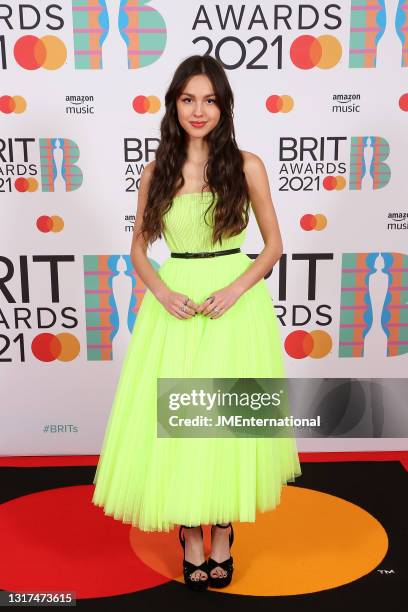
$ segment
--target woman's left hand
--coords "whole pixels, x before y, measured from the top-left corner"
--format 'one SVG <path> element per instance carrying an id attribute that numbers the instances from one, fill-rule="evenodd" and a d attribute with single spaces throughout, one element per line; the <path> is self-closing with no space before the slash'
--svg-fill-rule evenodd
<path id="1" fill-rule="evenodd" d="M 197 313 L 209 316 L 214 319 L 221 316 L 237 301 L 241 294 L 240 290 L 233 286 L 227 286 L 227 287 L 212 293 L 203 303 L 198 306 Z"/>

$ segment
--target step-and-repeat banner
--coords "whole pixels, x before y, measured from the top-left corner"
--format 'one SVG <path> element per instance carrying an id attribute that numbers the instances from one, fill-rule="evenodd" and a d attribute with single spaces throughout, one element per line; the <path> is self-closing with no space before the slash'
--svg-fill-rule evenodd
<path id="1" fill-rule="evenodd" d="M 291 1 L 102 0 L 18 1 L 0 3 L 0 200 L 1 222 L 0 279 L 0 372 L 1 377 L 0 454 L 98 454 L 123 359 L 146 288 L 134 270 L 129 256 L 140 176 L 145 164 L 155 158 L 165 94 L 177 64 L 191 54 L 211 54 L 224 65 L 235 94 L 235 123 L 238 146 L 258 154 L 266 164 L 284 243 L 284 254 L 266 279 L 281 326 L 287 376 L 302 378 L 294 408 L 298 415 L 311 416 L 321 409 L 331 412 L 330 427 L 308 439 L 299 438 L 299 450 L 402 449 L 407 431 L 408 300 L 407 181 L 406 151 L 408 143 L 408 6 L 403 0 Z M 264 246 L 253 213 L 243 250 L 254 259 Z M 147 252 L 157 269 L 169 255 L 163 239 Z"/>

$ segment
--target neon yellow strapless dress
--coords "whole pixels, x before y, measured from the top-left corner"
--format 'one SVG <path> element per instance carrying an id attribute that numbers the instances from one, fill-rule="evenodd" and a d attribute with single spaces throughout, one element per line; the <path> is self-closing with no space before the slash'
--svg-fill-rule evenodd
<path id="1" fill-rule="evenodd" d="M 257 511 L 271 510 L 279 504 L 282 486 L 302 475 L 295 438 L 157 438 L 157 378 L 213 378 L 241 377 L 264 378 L 285 377 L 279 325 L 265 279 L 261 280 L 239 297 L 233 306 L 216 320 L 200 315 L 182 320 L 171 315 L 147 288 L 144 295 L 124 359 L 94 479 L 95 486 L 92 503 L 103 507 L 105 514 L 146 531 L 169 531 L 176 524 L 192 525 L 222 523 L 230 521 L 254 522 Z M 215 291 L 229 284 L 252 265 L 252 260 L 242 252 L 211 258 L 182 259 L 169 257 L 158 270 L 160 277 L 171 290 L 184 293 L 199 304 Z M 204 222 L 203 215 L 211 200 L 211 193 L 177 195 L 165 217 L 165 241 L 171 251 L 192 252 L 211 251 L 242 247 L 247 230 L 216 245 L 211 244 L 211 228 Z"/>

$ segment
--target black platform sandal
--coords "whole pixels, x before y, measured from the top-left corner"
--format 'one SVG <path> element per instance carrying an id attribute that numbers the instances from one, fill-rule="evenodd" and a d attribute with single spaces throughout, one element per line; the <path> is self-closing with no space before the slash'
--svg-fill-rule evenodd
<path id="1" fill-rule="evenodd" d="M 180 536 L 183 528 L 188 529 L 193 528 L 185 525 L 180 525 L 179 532 L 179 539 L 184 551 L 183 562 L 183 571 L 184 581 L 186 585 L 190 588 L 194 590 L 201 591 L 207 589 L 209 582 L 209 576 L 206 559 L 201 565 L 195 565 L 185 559 L 185 538 Z M 191 576 L 196 570 L 200 570 L 207 573 L 207 579 L 200 578 L 197 580 L 192 579 Z M 200 524 L 201 534 L 203 538 L 203 530 Z"/>
<path id="2" fill-rule="evenodd" d="M 224 561 L 220 562 L 216 561 L 210 557 L 208 559 L 207 564 L 209 580 L 209 586 L 215 588 L 221 588 L 225 587 L 229 585 L 232 579 L 233 571 L 233 557 L 231 556 Z M 230 527 L 231 529 L 229 536 L 229 544 L 231 548 L 234 540 L 234 531 L 231 522 L 226 525 L 216 524 L 216 526 L 222 528 L 226 528 Z M 220 567 L 228 573 L 224 576 L 216 577 L 212 576 L 210 572 L 216 567 Z"/>

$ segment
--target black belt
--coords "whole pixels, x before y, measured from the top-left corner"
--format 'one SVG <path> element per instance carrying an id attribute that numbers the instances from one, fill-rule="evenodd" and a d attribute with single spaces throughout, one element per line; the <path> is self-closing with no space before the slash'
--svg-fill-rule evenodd
<path id="1" fill-rule="evenodd" d="M 171 257 L 182 258 L 191 258 L 212 257 L 240 252 L 242 250 L 239 248 L 229 249 L 220 251 L 208 252 L 201 252 L 197 253 L 187 252 L 182 253 L 176 252 L 171 252 Z"/>

